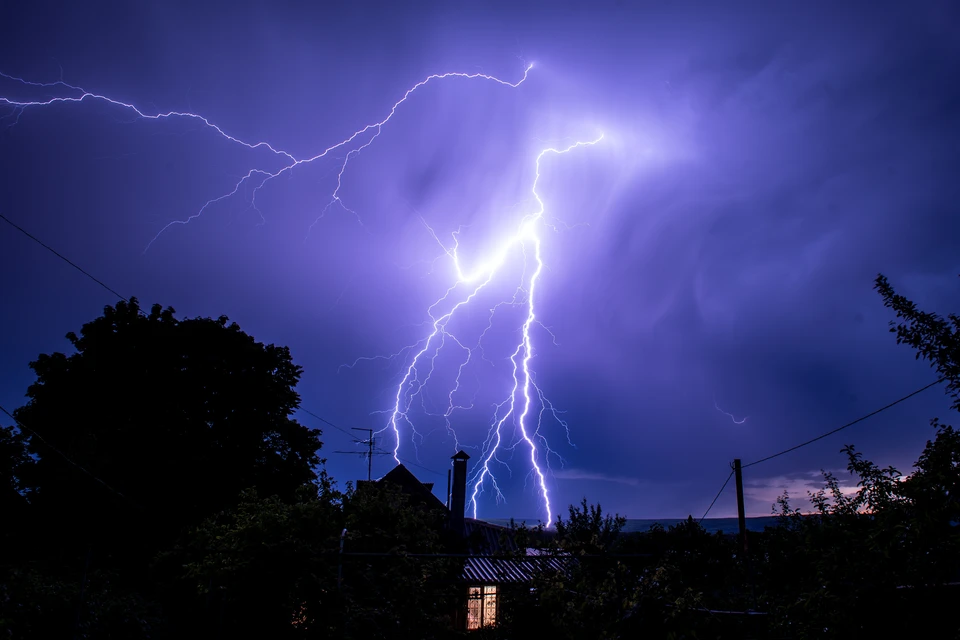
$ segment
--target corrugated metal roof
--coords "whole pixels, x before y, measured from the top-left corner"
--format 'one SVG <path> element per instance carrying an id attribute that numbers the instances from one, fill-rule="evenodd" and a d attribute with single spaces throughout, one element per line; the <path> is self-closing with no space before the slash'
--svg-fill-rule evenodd
<path id="1" fill-rule="evenodd" d="M 504 558 L 470 557 L 465 560 L 462 576 L 463 580 L 474 583 L 496 584 L 529 582 L 539 573 L 565 572 L 574 560 L 573 558 L 541 557 L 528 557 L 521 558 Z"/>
<path id="2" fill-rule="evenodd" d="M 464 530 L 469 552 L 477 555 L 492 554 L 504 551 L 517 551 L 517 546 L 513 538 L 515 533 L 509 528 L 471 518 L 464 518 Z"/>

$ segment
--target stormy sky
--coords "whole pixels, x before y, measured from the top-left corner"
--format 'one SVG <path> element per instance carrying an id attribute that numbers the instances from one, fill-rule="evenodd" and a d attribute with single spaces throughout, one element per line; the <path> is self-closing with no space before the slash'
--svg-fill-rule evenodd
<path id="1" fill-rule="evenodd" d="M 212 199 L 228 194 L 249 170 L 277 171 L 284 163 L 266 149 L 239 147 L 192 119 L 147 120 L 98 100 L 0 112 L 0 211 L 124 294 L 174 307 L 180 316 L 228 316 L 261 341 L 288 345 L 305 372 L 299 389 L 305 408 L 343 427 L 382 428 L 408 358 L 378 359 L 424 338 L 427 309 L 456 280 L 436 234 L 449 247 L 458 228 L 463 262 L 478 264 L 535 204 L 530 191 L 539 150 L 605 135 L 596 146 L 543 160 L 538 187 L 552 224 L 540 230 L 545 268 L 537 288 L 536 381 L 570 428 L 547 418 L 542 429 L 556 453 L 546 480 L 555 514 L 582 497 L 634 518 L 701 516 L 737 457 L 748 463 L 848 422 L 932 381 L 936 375 L 887 332 L 890 315 L 871 286 L 878 271 L 923 308 L 946 314 L 960 309 L 960 181 L 960 12 L 949 3 L 846 3 L 664 4 L 622 1 L 611 3 L 156 3 L 7 5 L 0 26 L 0 72 L 38 82 L 65 81 L 154 113 L 175 110 L 202 114 L 231 135 L 309 157 L 385 116 L 408 89 L 432 73 L 484 73 L 516 84 L 532 62 L 527 80 L 516 89 L 478 78 L 435 81 L 415 92 L 342 176 L 341 204 L 327 208 L 346 149 L 269 181 L 251 207 L 250 183 L 179 226 Z M 32 378 L 28 363 L 41 353 L 69 349 L 65 336 L 115 302 L 107 292 L 4 224 L 0 231 L 0 405 L 18 407 Z M 802 496 L 821 469 L 843 469 L 842 445 L 852 443 L 878 463 L 908 469 L 932 433 L 928 419 L 949 416 L 943 391 L 935 388 L 854 428 L 745 472 L 748 515 L 765 515 L 784 486 Z M 464 445 L 483 443 L 520 315 L 506 307 L 489 339 L 491 366 L 469 377 L 474 409 L 454 415 Z M 481 496 L 480 517 L 534 519 L 543 515 L 522 445 L 497 470 L 506 503 Z M 434 416 L 423 415 L 420 453 L 405 439 L 400 454 L 420 477 L 442 489 L 454 441 Z M 341 483 L 366 476 L 362 458 L 332 452 L 357 448 L 343 432 L 323 428 L 328 468 Z M 0 79 L 0 95 L 17 101 L 74 93 Z M 735 514 L 734 493 L 728 489 L 710 515 Z M 506 284 L 482 302 L 489 308 L 510 291 Z M 388 471 L 393 458 L 377 456 L 373 473 Z M 439 359 L 440 383 L 456 361 Z M 297 415 L 305 425 L 325 427 L 309 415 Z M 438 390 L 424 400 L 424 411 L 436 405 Z"/>

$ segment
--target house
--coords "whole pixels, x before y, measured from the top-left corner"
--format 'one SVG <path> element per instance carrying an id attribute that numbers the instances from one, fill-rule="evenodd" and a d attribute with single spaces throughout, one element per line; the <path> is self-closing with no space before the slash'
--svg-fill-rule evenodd
<path id="1" fill-rule="evenodd" d="M 460 450 L 452 458 L 452 484 L 448 473 L 448 492 L 446 505 L 433 494 L 433 483 L 423 483 L 403 465 L 399 464 L 384 476 L 374 482 L 391 484 L 400 488 L 412 503 L 426 508 L 445 512 L 444 525 L 449 553 L 464 560 L 458 581 L 450 586 L 460 594 L 458 609 L 451 614 L 457 628 L 471 630 L 494 625 L 502 611 L 503 595 L 513 590 L 530 589 L 535 576 L 542 571 L 563 571 L 567 561 L 562 558 L 538 555 L 531 550 L 520 550 L 517 545 L 513 529 L 465 516 L 468 454 Z"/>

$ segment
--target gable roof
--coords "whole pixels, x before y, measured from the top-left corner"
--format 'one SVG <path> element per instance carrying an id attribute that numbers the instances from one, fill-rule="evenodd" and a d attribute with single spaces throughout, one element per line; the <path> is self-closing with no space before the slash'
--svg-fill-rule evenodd
<path id="1" fill-rule="evenodd" d="M 401 491 L 410 498 L 411 504 L 415 504 L 429 508 L 446 510 L 446 505 L 437 498 L 432 492 L 433 483 L 423 483 L 402 464 L 399 464 L 389 472 L 374 482 L 391 484 L 399 487 Z M 358 487 L 366 483 L 366 481 L 358 481 Z"/>

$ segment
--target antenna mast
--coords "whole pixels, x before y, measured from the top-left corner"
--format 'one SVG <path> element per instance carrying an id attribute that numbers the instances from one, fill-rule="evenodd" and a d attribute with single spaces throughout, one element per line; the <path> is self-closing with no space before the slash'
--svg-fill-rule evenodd
<path id="1" fill-rule="evenodd" d="M 350 428 L 353 430 L 367 432 L 368 438 L 364 440 L 354 439 L 355 444 L 362 444 L 367 446 L 367 451 L 335 451 L 334 453 L 354 455 L 361 455 L 367 457 L 368 465 L 368 481 L 372 480 L 372 455 L 388 455 L 388 452 L 375 451 L 375 439 L 373 435 L 373 429 L 363 428 Z"/>

